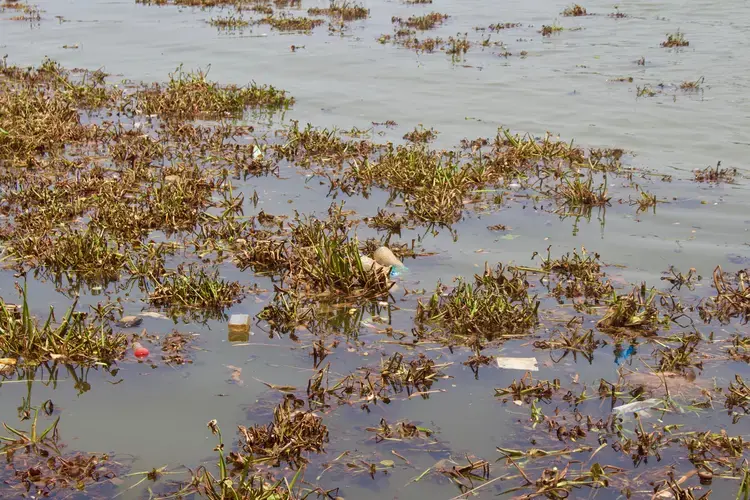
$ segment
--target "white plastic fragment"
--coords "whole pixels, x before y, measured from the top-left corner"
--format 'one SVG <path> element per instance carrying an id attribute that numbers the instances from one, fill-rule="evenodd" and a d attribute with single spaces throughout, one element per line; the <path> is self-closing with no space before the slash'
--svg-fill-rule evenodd
<path id="1" fill-rule="evenodd" d="M 537 358 L 523 358 L 501 357 L 496 358 L 498 368 L 507 369 L 512 369 L 530 371 L 539 371 Z"/>
<path id="2" fill-rule="evenodd" d="M 653 398 L 642 401 L 638 401 L 618 406 L 613 408 L 612 412 L 622 415 L 623 414 L 627 414 L 639 412 L 660 406 L 662 403 L 662 401 L 658 399 Z"/>

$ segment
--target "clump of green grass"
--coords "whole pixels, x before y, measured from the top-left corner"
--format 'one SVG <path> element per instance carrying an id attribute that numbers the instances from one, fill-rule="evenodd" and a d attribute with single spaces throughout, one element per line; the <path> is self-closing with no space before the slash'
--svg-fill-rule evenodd
<path id="1" fill-rule="evenodd" d="M 268 16 L 258 21 L 260 23 L 266 24 L 279 31 L 293 31 L 308 32 L 318 26 L 323 24 L 323 20 L 304 17 L 298 17 L 287 15 L 281 15 L 277 16 Z"/>
<path id="2" fill-rule="evenodd" d="M 563 16 L 570 17 L 586 16 L 587 12 L 585 8 L 578 4 L 573 4 L 565 9 L 562 13 Z"/>
<path id="3" fill-rule="evenodd" d="M 218 271 L 208 272 L 202 268 L 198 269 L 193 264 L 187 267 L 180 265 L 174 273 L 169 273 L 157 281 L 153 290 L 148 297 L 148 302 L 154 306 L 177 310 L 199 309 L 206 310 L 221 310 L 239 300 L 243 295 L 243 288 L 237 281 L 226 281 L 220 278 Z"/>
<path id="4" fill-rule="evenodd" d="M 450 16 L 436 12 L 432 12 L 421 16 L 412 16 L 405 20 L 401 18 L 395 17 L 392 18 L 392 22 L 402 27 L 410 28 L 424 31 L 432 29 L 439 25 L 443 24 Z"/>
<path id="5" fill-rule="evenodd" d="M 689 46 L 689 41 L 685 39 L 684 34 L 678 30 L 676 33 L 667 33 L 667 39 L 661 43 L 661 46 L 667 48 L 676 48 Z"/>
<path id="6" fill-rule="evenodd" d="M 52 360 L 60 360 L 81 365 L 93 365 L 97 363 L 110 364 L 121 358 L 125 352 L 127 341 L 123 334 L 114 334 L 107 321 L 102 318 L 92 321 L 88 319 L 86 314 L 76 311 L 76 300 L 57 325 L 55 321 L 54 310 L 50 306 L 50 313 L 43 325 L 30 315 L 26 287 L 22 291 L 22 304 L 20 311 L 0 298 L 0 357 L 4 357 L 22 360 L 24 364 L 36 365 Z"/>
<path id="7" fill-rule="evenodd" d="M 176 72 L 170 75 L 170 82 L 164 87 L 158 83 L 142 88 L 136 95 L 136 105 L 143 114 L 156 114 L 166 118 L 186 119 L 207 118 L 217 118 L 225 116 L 240 117 L 247 107 L 261 107 L 271 109 L 287 107 L 293 103 L 293 98 L 287 97 L 286 92 L 271 86 L 261 86 L 254 83 L 247 87 L 239 87 L 234 85 L 224 86 L 207 80 L 207 73 L 200 71 L 196 73 L 185 73 L 180 67 Z"/>
<path id="8" fill-rule="evenodd" d="M 370 11 L 362 5 L 346 1 L 338 2 L 334 0 L 331 0 L 329 7 L 325 8 L 312 8 L 308 10 L 308 14 L 313 15 L 322 15 L 346 22 L 355 20 L 368 19 Z"/>
<path id="9" fill-rule="evenodd" d="M 482 341 L 494 341 L 520 337 L 529 334 L 538 321 L 539 300 L 529 294 L 529 286 L 524 273 L 517 271 L 507 272 L 501 264 L 493 271 L 486 265 L 484 274 L 475 276 L 473 284 L 460 279 L 455 288 L 447 294 L 445 288 L 440 284 L 428 302 L 419 301 L 415 321 L 421 324 L 434 324 L 438 329 L 434 333 L 448 343 L 458 342 L 476 349 L 480 348 Z"/>

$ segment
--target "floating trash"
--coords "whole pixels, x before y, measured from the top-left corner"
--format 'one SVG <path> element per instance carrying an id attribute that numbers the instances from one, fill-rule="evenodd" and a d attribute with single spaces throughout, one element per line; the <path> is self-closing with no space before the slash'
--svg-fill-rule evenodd
<path id="1" fill-rule="evenodd" d="M 379 264 L 385 267 L 404 267 L 403 263 L 402 263 L 388 247 L 382 246 L 375 251 L 373 255 L 373 259 Z"/>
<path id="2" fill-rule="evenodd" d="M 138 316 L 124 316 L 115 323 L 122 328 L 129 328 L 139 326 L 142 322 L 142 318 L 136 317 Z"/>
<path id="3" fill-rule="evenodd" d="M 366 256 L 360 255 L 360 260 L 365 271 L 369 271 L 373 266 L 376 262 L 371 258 Z"/>
<path id="4" fill-rule="evenodd" d="M 618 406 L 612 409 L 612 413 L 615 413 L 619 415 L 625 415 L 639 412 L 642 413 L 646 410 L 658 407 L 663 404 L 661 400 L 653 398 L 642 401 L 638 401 Z M 647 411 L 644 416 L 648 416 Z"/>
<path id="5" fill-rule="evenodd" d="M 521 358 L 501 357 L 497 357 L 496 360 L 498 368 L 532 371 L 539 371 L 537 358 Z"/>
<path id="6" fill-rule="evenodd" d="M 615 361 L 616 365 L 620 365 L 626 361 L 636 352 L 635 345 L 630 345 L 627 349 L 621 352 L 615 356 Z"/>
<path id="7" fill-rule="evenodd" d="M 228 340 L 231 342 L 243 342 L 249 340 L 250 332 L 250 318 L 248 314 L 233 314 L 230 318 L 228 325 Z"/>
<path id="8" fill-rule="evenodd" d="M 148 357 L 149 355 L 149 350 L 143 346 L 139 342 L 135 342 L 133 345 L 134 349 L 134 355 L 139 359 L 143 359 Z"/>

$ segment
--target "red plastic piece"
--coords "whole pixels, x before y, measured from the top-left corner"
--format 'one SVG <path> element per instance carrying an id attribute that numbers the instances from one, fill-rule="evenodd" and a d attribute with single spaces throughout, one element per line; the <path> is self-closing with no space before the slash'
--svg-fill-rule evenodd
<path id="1" fill-rule="evenodd" d="M 133 348 L 134 346 L 134 352 L 135 356 L 139 359 L 143 359 L 149 356 L 149 351 L 139 343 L 135 342 Z"/>

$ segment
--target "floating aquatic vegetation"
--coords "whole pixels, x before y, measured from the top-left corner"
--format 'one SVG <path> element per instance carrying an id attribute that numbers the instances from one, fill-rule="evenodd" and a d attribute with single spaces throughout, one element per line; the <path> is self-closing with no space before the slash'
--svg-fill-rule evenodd
<path id="1" fill-rule="evenodd" d="M 662 93 L 662 89 L 654 89 L 650 84 L 645 84 L 642 86 L 636 86 L 636 97 L 654 97 L 657 95 Z"/>
<path id="2" fill-rule="evenodd" d="M 293 468 L 299 468 L 308 462 L 303 454 L 309 452 L 323 453 L 325 444 L 328 440 L 328 430 L 321 417 L 310 411 L 306 412 L 300 410 L 304 405 L 304 401 L 296 398 L 292 395 L 286 395 L 282 403 L 274 409 L 272 422 L 266 425 L 258 425 L 248 428 L 243 426 L 239 426 L 240 440 L 240 451 L 248 454 L 255 463 L 267 462 L 278 467 L 281 461 L 288 462 Z M 241 466 L 246 459 L 239 453 L 234 456 L 230 456 L 230 461 Z"/>
<path id="3" fill-rule="evenodd" d="M 613 291 L 612 298 L 609 302 L 609 308 L 602 319 L 597 322 L 597 328 L 604 330 L 621 328 L 639 330 L 643 333 L 653 333 L 660 322 L 658 310 L 655 303 L 656 293 L 655 289 L 647 290 L 645 282 L 639 287 L 634 287 L 629 295 L 619 295 Z"/>
<path id="4" fill-rule="evenodd" d="M 474 284 L 460 279 L 457 286 L 449 293 L 443 285 L 439 286 L 428 302 L 419 301 L 415 320 L 418 325 L 433 325 L 437 328 L 429 334 L 451 344 L 457 342 L 471 347 L 478 351 L 486 341 L 498 341 L 528 335 L 537 323 L 539 302 L 536 297 L 529 294 L 529 286 L 525 274 L 515 270 L 508 272 L 501 264 L 493 271 L 486 264 L 484 274 L 474 276 Z"/>
<path id="5" fill-rule="evenodd" d="M 702 86 L 704 82 L 704 76 L 698 79 L 693 81 L 687 80 L 682 82 L 679 86 L 680 90 L 686 91 L 690 91 L 694 92 L 697 91 L 702 90 Z"/>
<path id="6" fill-rule="evenodd" d="M 389 424 L 385 418 L 381 418 L 379 427 L 369 428 L 365 428 L 366 431 L 375 433 L 375 442 L 377 443 L 385 441 L 389 442 L 429 438 L 434 433 L 431 429 L 421 426 L 409 421 L 400 421 L 394 424 Z"/>
<path id="7" fill-rule="evenodd" d="M 608 205 L 611 198 L 608 193 L 606 175 L 603 183 L 596 187 L 594 187 L 593 175 L 589 174 L 587 180 L 583 181 L 580 175 L 573 174 L 576 178 L 571 181 L 567 176 L 563 178 L 563 182 L 557 186 L 556 194 L 563 200 L 566 205 L 574 208 L 587 207 L 599 207 Z"/>
<path id="8" fill-rule="evenodd" d="M 366 157 L 373 151 L 373 146 L 366 140 L 355 141 L 342 139 L 339 131 L 335 129 L 318 129 L 309 124 L 304 129 L 300 129 L 298 121 L 293 121 L 290 127 L 284 134 L 285 140 L 283 144 L 273 148 L 279 158 L 294 161 L 301 166 L 307 166 L 317 163 L 324 165 L 337 166 L 348 160 L 353 160 Z"/>
<path id="9" fill-rule="evenodd" d="M 750 288 L 748 284 L 748 277 L 746 271 L 739 271 L 733 279 L 725 274 L 718 265 L 713 272 L 713 283 L 716 290 L 716 296 L 705 299 L 698 308 L 701 319 L 708 323 L 714 318 L 725 324 L 734 318 L 738 318 L 746 324 L 750 313 Z"/>
<path id="10" fill-rule="evenodd" d="M 563 31 L 564 29 L 563 27 L 557 24 L 553 24 L 551 25 L 543 25 L 540 31 L 542 36 L 549 37 L 553 34 L 558 33 Z"/>
<path id="11" fill-rule="evenodd" d="M 5 456 L 8 465 L 0 473 L 0 478 L 3 482 L 5 493 L 21 496 L 30 495 L 41 497 L 73 494 L 85 491 L 90 498 L 111 498 L 112 488 L 110 481 L 123 471 L 124 467 L 116 462 L 112 461 L 108 455 L 68 452 L 63 452 L 63 446 L 60 440 L 58 427 L 60 416 L 44 429 L 40 427 L 40 409 L 48 416 L 51 412 L 51 401 L 47 401 L 42 407 L 29 408 L 33 413 L 30 431 L 14 428 L 3 421 L 3 426 L 9 435 L 0 437 L 0 450 Z"/>
<path id="12" fill-rule="evenodd" d="M 539 380 L 535 383 L 530 373 L 528 371 L 519 381 L 514 380 L 507 388 L 495 388 L 495 396 L 503 398 L 503 401 L 507 401 L 507 396 L 511 396 L 513 401 L 522 401 L 528 404 L 535 400 L 549 401 L 552 397 L 560 388 L 560 380 L 556 379 L 551 382 L 546 380 Z"/>
<path id="13" fill-rule="evenodd" d="M 720 182 L 733 183 L 737 174 L 737 169 L 721 168 L 721 161 L 719 161 L 715 168 L 710 166 L 703 169 L 698 169 L 694 171 L 694 180 L 699 182 L 722 183 Z"/>
<path id="14" fill-rule="evenodd" d="M 572 491 L 583 487 L 594 488 L 606 487 L 609 483 L 611 476 L 624 472 L 624 469 L 608 465 L 603 466 L 598 463 L 593 464 L 589 470 L 585 470 L 575 473 L 570 469 L 573 464 L 570 462 L 561 469 L 556 468 L 545 468 L 541 473 L 538 479 L 532 480 L 525 473 L 521 475 L 526 483 L 524 486 L 515 487 L 504 491 L 505 494 L 526 489 L 530 489 L 534 492 L 524 496 L 529 498 L 546 496 L 548 498 L 566 498 Z"/>
<path id="15" fill-rule="evenodd" d="M 87 318 L 87 314 L 76 310 L 77 301 L 70 307 L 58 324 L 54 321 L 54 310 L 50 307 L 50 314 L 43 325 L 30 315 L 26 289 L 21 292 L 23 301 L 20 310 L 0 299 L 0 357 L 22 360 L 24 364 L 40 364 L 50 360 L 60 360 L 78 365 L 111 364 L 123 357 L 126 346 L 125 335 L 113 333 L 107 321 L 100 317 L 93 321 Z"/>
<path id="16" fill-rule="evenodd" d="M 277 16 L 268 16 L 259 20 L 258 23 L 266 24 L 279 31 L 300 31 L 305 32 L 310 31 L 316 27 L 323 24 L 323 20 L 304 17 L 297 17 L 285 14 L 282 14 Z"/>
<path id="17" fill-rule="evenodd" d="M 655 194 L 649 193 L 645 191 L 640 191 L 640 198 L 631 201 L 631 205 L 637 205 L 637 213 L 646 212 L 650 207 L 656 214 L 656 206 L 659 202 Z"/>
<path id="18" fill-rule="evenodd" d="M 698 334 L 692 333 L 683 333 L 680 337 L 665 339 L 669 342 L 676 341 L 679 345 L 675 346 L 667 345 L 663 342 L 659 341 L 664 347 L 656 351 L 654 355 L 657 364 L 656 369 L 660 372 L 680 372 L 693 367 L 699 369 L 703 369 L 703 357 L 698 349 L 702 340 Z"/>
<path id="19" fill-rule="evenodd" d="M 488 26 L 488 31 L 498 32 L 502 30 L 515 28 L 522 27 L 521 23 L 496 23 Z"/>
<path id="20" fill-rule="evenodd" d="M 539 271 L 553 275 L 557 278 L 557 282 L 550 292 L 561 302 L 564 296 L 571 300 L 584 299 L 583 306 L 588 305 L 589 298 L 595 305 L 614 292 L 610 281 L 605 279 L 605 274 L 601 269 L 602 264 L 598 253 L 589 254 L 583 249 L 581 255 L 574 249 L 573 254 L 568 253 L 557 259 L 551 259 L 551 246 L 547 250 L 547 257 L 542 259 L 542 264 Z M 534 272 L 535 268 L 521 268 L 521 269 Z"/>
<path id="21" fill-rule="evenodd" d="M 238 282 L 221 279 L 218 270 L 209 272 L 192 264 L 186 267 L 182 264 L 173 272 L 167 274 L 155 282 L 153 291 L 148 294 L 148 302 L 153 305 L 177 311 L 190 309 L 221 310 L 239 300 L 243 294 L 243 288 Z"/>
<path id="22" fill-rule="evenodd" d="M 307 390 L 308 402 L 312 408 L 326 408 L 331 406 L 331 402 L 342 404 L 360 404 L 361 408 L 369 412 L 369 405 L 379 403 L 390 404 L 392 396 L 403 392 L 407 392 L 407 398 L 418 396 L 427 399 L 430 394 L 441 391 L 431 390 L 434 383 L 441 378 L 447 378 L 441 370 L 450 364 L 438 364 L 433 360 L 422 354 L 410 360 L 404 359 L 403 354 L 396 352 L 391 357 L 382 360 L 378 368 L 362 368 L 358 371 L 343 377 L 333 383 L 329 382 L 330 363 L 322 368 L 309 380 Z"/>
<path id="23" fill-rule="evenodd" d="M 572 6 L 566 7 L 562 13 L 563 16 L 569 17 L 573 17 L 584 16 L 588 15 L 585 8 L 578 4 L 573 4 Z"/>
<path id="24" fill-rule="evenodd" d="M 175 331 L 165 336 L 161 343 L 162 355 L 162 359 L 166 364 L 175 365 L 192 364 L 192 359 L 186 352 L 195 337 Z"/>
<path id="25" fill-rule="evenodd" d="M 302 500 L 309 497 L 314 493 L 320 497 L 331 498 L 335 490 L 327 491 L 317 488 L 308 490 L 301 487 L 303 468 L 299 468 L 291 479 L 274 480 L 270 473 L 258 469 L 257 465 L 266 461 L 266 457 L 262 456 L 257 459 L 251 454 L 245 455 L 242 450 L 225 453 L 221 431 L 216 420 L 208 422 L 208 427 L 214 435 L 218 435 L 218 444 L 214 449 L 218 455 L 218 477 L 214 476 L 207 468 L 202 466 L 194 473 L 190 484 L 173 493 L 174 497 L 194 493 L 212 500 L 223 500 L 227 498 L 261 500 Z M 279 430 L 290 431 L 295 434 L 284 436 L 290 439 L 301 437 L 311 439 L 315 438 L 304 424 L 311 424 L 311 421 L 302 422 L 291 415 L 278 413 L 282 419 L 287 416 L 287 420 L 279 420 Z M 240 435 L 247 437 L 247 433 L 260 433 L 260 426 L 255 426 L 251 432 L 240 426 Z M 306 445 L 298 443 L 291 453 Z M 285 402 L 276 409 L 280 412 Z M 273 422 L 268 428 L 276 429 Z M 271 438 L 265 442 L 270 445 Z M 248 447 L 246 442 L 243 448 Z"/>
<path id="26" fill-rule="evenodd" d="M 240 17 L 231 15 L 226 17 L 218 17 L 209 19 L 207 22 L 211 25 L 222 30 L 235 30 L 246 27 L 250 24 L 248 21 Z"/>
<path id="27" fill-rule="evenodd" d="M 406 140 L 413 143 L 428 143 L 436 139 L 438 133 L 433 128 L 425 129 L 423 125 L 420 125 L 412 131 L 407 133 L 402 137 Z"/>
<path id="28" fill-rule="evenodd" d="M 534 341 L 534 347 L 549 350 L 552 357 L 553 352 L 559 350 L 563 351 L 559 358 L 552 358 L 555 362 L 559 362 L 571 352 L 575 361 L 579 353 L 581 355 L 591 363 L 593 359 L 593 352 L 601 346 L 606 345 L 605 341 L 595 338 L 593 329 L 582 331 L 576 317 L 568 322 L 565 329 L 555 329 L 550 335 L 548 340 Z"/>
<path id="29" fill-rule="evenodd" d="M 308 14 L 313 15 L 321 15 L 347 22 L 349 21 L 365 19 L 369 17 L 369 10 L 362 5 L 346 1 L 338 2 L 334 0 L 331 0 L 329 7 L 325 8 L 312 8 L 308 10 Z"/>
<path id="30" fill-rule="evenodd" d="M 402 228 L 408 221 L 403 215 L 385 211 L 382 209 L 378 209 L 378 212 L 375 216 L 368 218 L 367 223 L 368 226 L 374 229 L 392 234 L 396 234 L 400 235 Z"/>
<path id="31" fill-rule="evenodd" d="M 246 87 L 239 87 L 234 85 L 222 86 L 207 79 L 207 73 L 202 71 L 187 73 L 180 68 L 171 74 L 169 83 L 165 86 L 157 83 L 142 88 L 135 95 L 137 110 L 146 115 L 154 114 L 174 119 L 219 118 L 225 116 L 240 117 L 247 107 L 260 107 L 270 109 L 284 108 L 293 104 L 293 98 L 287 97 L 286 92 L 271 86 L 262 86 L 254 83 Z"/>
<path id="32" fill-rule="evenodd" d="M 403 27 L 421 30 L 423 31 L 432 29 L 439 25 L 443 24 L 450 16 L 436 12 L 432 12 L 421 16 L 412 16 L 404 20 L 398 17 L 392 17 L 392 23 Z"/>
<path id="33" fill-rule="evenodd" d="M 676 48 L 689 46 L 689 41 L 685 39 L 684 34 L 678 30 L 676 33 L 667 33 L 667 39 L 661 43 L 661 47 L 672 48 Z"/>
<path id="34" fill-rule="evenodd" d="M 467 52 L 471 46 L 471 42 L 467 40 L 466 35 L 462 38 L 458 36 L 456 37 L 449 37 L 447 41 L 446 53 L 454 57 L 457 57 Z"/>
<path id="35" fill-rule="evenodd" d="M 365 268 L 360 258 L 359 245 L 357 239 L 350 239 L 343 228 L 330 221 L 326 222 L 315 219 L 297 219 L 292 230 L 292 251 L 294 255 L 294 266 L 290 271 L 289 277 L 295 286 L 312 293 L 358 297 L 378 297 L 387 295 L 393 284 L 389 279 L 387 273 L 374 267 Z"/>

